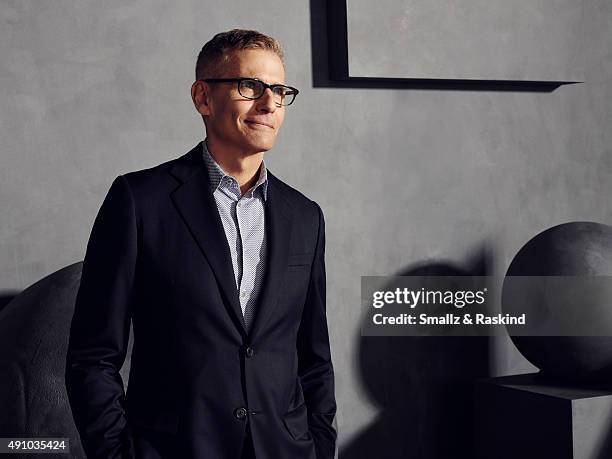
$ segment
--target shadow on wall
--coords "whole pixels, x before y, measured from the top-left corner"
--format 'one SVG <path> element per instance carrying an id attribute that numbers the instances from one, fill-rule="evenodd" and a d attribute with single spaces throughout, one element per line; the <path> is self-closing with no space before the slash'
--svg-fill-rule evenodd
<path id="1" fill-rule="evenodd" d="M 352 441 L 340 451 L 339 459 L 407 459 L 411 458 L 446 459 L 473 459 L 473 380 L 489 375 L 489 337 L 383 336 L 360 336 L 358 351 L 359 374 L 370 397 L 380 407 L 376 419 Z M 411 267 L 398 274 L 402 276 L 486 276 L 488 263 L 487 256 L 479 256 L 469 269 L 461 269 L 447 263 L 429 263 Z"/>

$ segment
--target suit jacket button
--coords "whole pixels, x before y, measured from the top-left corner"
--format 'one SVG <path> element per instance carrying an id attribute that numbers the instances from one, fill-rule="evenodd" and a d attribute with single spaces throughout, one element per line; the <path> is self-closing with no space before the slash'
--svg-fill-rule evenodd
<path id="1" fill-rule="evenodd" d="M 251 347 L 247 347 L 245 351 L 245 354 L 247 358 L 251 358 L 254 354 L 254 349 Z"/>
<path id="2" fill-rule="evenodd" d="M 234 412 L 234 415 L 237 419 L 242 420 L 244 420 L 245 419 L 247 415 L 247 410 L 243 407 L 239 407 L 241 408 L 237 408 Z"/>

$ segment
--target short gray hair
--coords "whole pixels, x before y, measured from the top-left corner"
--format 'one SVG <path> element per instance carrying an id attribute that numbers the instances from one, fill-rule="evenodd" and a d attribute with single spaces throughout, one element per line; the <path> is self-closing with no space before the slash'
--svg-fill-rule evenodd
<path id="1" fill-rule="evenodd" d="M 223 76 L 214 74 L 229 60 L 229 52 L 234 50 L 255 49 L 262 49 L 274 52 L 281 60 L 284 65 L 284 53 L 281 45 L 276 39 L 254 30 L 237 29 L 233 29 L 226 32 L 218 33 L 202 47 L 197 59 L 195 72 L 196 80 L 200 79 Z"/>

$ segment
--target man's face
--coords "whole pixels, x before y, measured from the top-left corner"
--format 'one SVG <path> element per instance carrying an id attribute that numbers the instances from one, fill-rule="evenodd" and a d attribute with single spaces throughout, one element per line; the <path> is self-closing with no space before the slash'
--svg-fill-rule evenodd
<path id="1" fill-rule="evenodd" d="M 259 99 L 253 100 L 246 99 L 238 93 L 238 82 L 224 83 L 213 83 L 195 82 L 202 85 L 200 99 L 194 98 L 198 110 L 205 118 L 207 135 L 210 139 L 232 151 L 248 154 L 271 150 L 284 119 L 285 108 L 276 106 L 270 89 L 266 88 L 264 93 Z M 284 68 L 281 60 L 274 52 L 261 49 L 231 51 L 229 62 L 214 77 L 223 78 L 252 77 L 269 84 L 284 84 Z"/>

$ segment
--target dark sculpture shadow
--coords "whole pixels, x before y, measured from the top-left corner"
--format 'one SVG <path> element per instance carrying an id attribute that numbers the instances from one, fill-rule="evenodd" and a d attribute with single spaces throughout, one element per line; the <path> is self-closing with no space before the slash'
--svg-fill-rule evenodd
<path id="1" fill-rule="evenodd" d="M 478 80 L 440 79 L 379 78 L 348 77 L 348 53 L 346 11 L 346 0 L 310 0 L 310 18 L 311 40 L 312 70 L 313 86 L 321 88 L 397 89 L 461 90 L 480 91 L 525 92 L 551 92 L 563 85 L 581 83 L 579 82 L 555 81 Z"/>
<path id="2" fill-rule="evenodd" d="M 412 458 L 443 459 L 473 459 L 473 380 L 489 376 L 489 338 L 485 336 L 464 337 L 410 336 L 363 336 L 358 339 L 358 362 L 360 375 L 368 394 L 381 411 L 374 421 L 354 439 L 340 450 L 339 459 L 408 459 Z M 465 269 L 443 262 L 425 263 L 413 266 L 398 274 L 406 276 L 484 276 L 488 274 L 489 259 L 482 254 Z"/>

